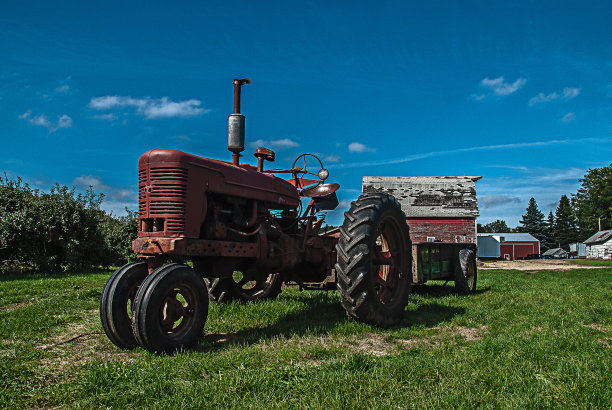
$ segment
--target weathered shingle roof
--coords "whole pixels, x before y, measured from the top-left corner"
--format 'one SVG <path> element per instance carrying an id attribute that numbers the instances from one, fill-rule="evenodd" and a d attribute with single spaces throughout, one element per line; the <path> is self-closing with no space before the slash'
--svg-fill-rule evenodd
<path id="1" fill-rule="evenodd" d="M 583 243 L 587 244 L 594 244 L 606 242 L 608 240 L 612 238 L 612 230 L 604 230 L 598 232 L 590 237 Z"/>
<path id="2" fill-rule="evenodd" d="M 504 238 L 503 241 L 506 242 L 534 242 L 539 240 L 529 233 L 478 233 L 477 236 L 499 236 Z"/>
<path id="3" fill-rule="evenodd" d="M 475 182 L 482 177 L 476 176 L 440 176 L 418 177 L 385 177 L 363 176 L 362 192 L 384 192 L 392 194 L 400 203 L 407 217 L 475 217 L 479 215 L 475 186 Z"/>
<path id="4" fill-rule="evenodd" d="M 548 250 L 541 255 L 546 256 L 553 256 L 559 254 L 567 253 L 568 252 L 561 248 L 554 248 Z"/>

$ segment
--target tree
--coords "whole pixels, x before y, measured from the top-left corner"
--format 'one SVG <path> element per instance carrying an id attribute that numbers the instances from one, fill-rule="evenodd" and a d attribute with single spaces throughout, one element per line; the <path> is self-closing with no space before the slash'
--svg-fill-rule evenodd
<path id="1" fill-rule="evenodd" d="M 545 233 L 546 233 L 545 237 L 541 241 L 541 251 L 544 252 L 549 249 L 556 247 L 554 236 L 554 222 L 555 224 L 554 216 L 552 211 L 550 211 L 546 223 L 546 228 Z"/>
<path id="2" fill-rule="evenodd" d="M 522 217 L 520 224 L 517 228 L 520 232 L 530 233 L 537 239 L 541 241 L 546 239 L 546 225 L 543 213 L 539 210 L 535 199 L 531 197 L 526 212 Z"/>
<path id="3" fill-rule="evenodd" d="M 588 170 L 583 179 L 580 180 L 581 186 L 575 195 L 572 196 L 572 203 L 575 209 L 580 231 L 580 237 L 576 239 L 584 240 L 599 230 L 599 221 L 601 220 L 601 230 L 612 229 L 612 164 L 606 167 L 591 169 Z"/>
<path id="4" fill-rule="evenodd" d="M 564 249 L 569 250 L 569 244 L 577 241 L 578 233 L 576 219 L 568 198 L 566 195 L 562 195 L 555 213 L 554 222 L 554 239 L 556 244 Z"/>
<path id="5" fill-rule="evenodd" d="M 490 228 L 491 232 L 498 233 L 505 233 L 510 232 L 510 228 L 509 228 L 504 220 L 499 220 L 499 219 L 487 224 Z"/>

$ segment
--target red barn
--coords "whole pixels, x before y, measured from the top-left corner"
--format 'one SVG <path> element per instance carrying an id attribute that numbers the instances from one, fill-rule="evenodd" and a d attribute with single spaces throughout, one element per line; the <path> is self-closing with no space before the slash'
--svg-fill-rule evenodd
<path id="1" fill-rule="evenodd" d="M 476 243 L 476 218 L 479 214 L 475 186 L 475 181 L 480 180 L 481 176 L 439 176 L 417 177 L 383 177 L 363 176 L 363 192 L 383 192 L 391 194 L 400 202 L 402 209 L 406 215 L 412 243 L 425 242 L 449 242 Z"/>
<path id="2" fill-rule="evenodd" d="M 528 257 L 530 255 L 540 255 L 540 242 L 535 237 L 528 233 L 480 233 L 478 236 L 478 257 L 481 259 L 488 259 L 511 260 Z"/>

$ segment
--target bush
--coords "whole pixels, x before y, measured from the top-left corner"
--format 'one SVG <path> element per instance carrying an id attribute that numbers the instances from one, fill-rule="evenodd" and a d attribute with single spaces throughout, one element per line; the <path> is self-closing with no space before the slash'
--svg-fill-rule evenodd
<path id="1" fill-rule="evenodd" d="M 3 271 L 58 271 L 91 269 L 97 267 L 123 263 L 129 258 L 132 239 L 136 236 L 137 216 L 135 212 L 129 213 L 127 217 L 116 218 L 99 209 L 104 195 L 95 193 L 91 187 L 84 194 L 76 193 L 75 189 L 57 184 L 47 193 L 32 188 L 20 178 L 13 179 L 6 177 L 0 179 L 0 259 Z"/>

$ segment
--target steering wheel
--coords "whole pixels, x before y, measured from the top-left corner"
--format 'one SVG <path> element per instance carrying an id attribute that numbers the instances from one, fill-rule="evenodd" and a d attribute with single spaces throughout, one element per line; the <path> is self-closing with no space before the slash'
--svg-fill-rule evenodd
<path id="1" fill-rule="evenodd" d="M 302 158 L 303 164 L 303 168 L 298 167 L 298 171 L 294 171 L 295 178 L 297 179 L 299 173 L 301 176 L 298 178 L 303 180 L 305 175 L 313 175 L 319 179 L 316 181 L 305 180 L 304 182 L 311 182 L 301 187 L 303 190 L 307 190 L 312 189 L 316 187 L 322 183 L 328 176 L 328 172 L 323 166 L 322 162 L 315 154 L 306 153 L 298 156 L 294 162 L 292 166 L 292 170 L 295 170 L 298 163 Z M 308 171 L 307 166 L 308 168 L 307 159 L 308 157 L 312 157 L 317 161 L 320 166 L 319 172 L 315 173 Z"/>

